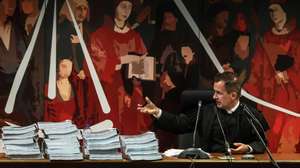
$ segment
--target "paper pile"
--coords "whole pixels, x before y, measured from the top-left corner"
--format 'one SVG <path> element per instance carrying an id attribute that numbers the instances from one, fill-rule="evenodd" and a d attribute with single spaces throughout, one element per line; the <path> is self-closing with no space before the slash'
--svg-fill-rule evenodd
<path id="1" fill-rule="evenodd" d="M 162 157 L 158 150 L 159 149 L 158 145 L 158 141 L 155 136 L 156 135 L 152 132 L 146 132 L 146 133 L 139 135 L 121 135 L 121 140 L 122 150 L 125 156 L 130 160 L 157 160 L 162 159 Z"/>
<path id="2" fill-rule="evenodd" d="M 17 126 L 6 126 L 2 127 L 2 138 L 4 146 L 4 150 L 7 157 L 11 159 L 42 159 L 43 157 L 38 144 L 37 129 L 36 125 L 34 124 L 27 126 L 23 127 Z"/>
<path id="3" fill-rule="evenodd" d="M 67 121 L 63 122 L 39 122 L 38 125 L 39 129 L 43 131 L 45 135 L 43 143 L 44 151 L 50 160 L 82 160 L 83 158 L 83 154 L 81 153 L 80 146 L 78 139 L 80 136 L 80 132 L 74 124 L 73 125 L 71 121 Z"/>
<path id="4" fill-rule="evenodd" d="M 85 155 L 87 155 L 89 159 L 94 160 L 121 160 L 122 158 L 122 154 L 120 151 L 120 147 L 121 147 L 118 133 L 116 129 L 114 128 L 109 128 L 111 129 L 100 130 L 95 132 L 90 130 L 91 129 L 86 129 L 82 131 L 83 139 L 83 146 L 85 153 Z"/>

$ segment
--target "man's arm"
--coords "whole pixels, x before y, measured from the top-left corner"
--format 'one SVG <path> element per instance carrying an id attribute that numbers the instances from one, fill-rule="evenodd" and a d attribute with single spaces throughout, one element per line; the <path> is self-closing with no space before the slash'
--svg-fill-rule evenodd
<path id="1" fill-rule="evenodd" d="M 192 132 L 194 129 L 195 124 L 196 120 L 197 109 L 190 109 L 185 112 L 186 113 L 181 113 L 177 115 L 167 112 L 166 111 L 162 112 L 160 117 L 156 119 L 154 123 L 157 127 L 165 130 L 168 131 L 179 134 L 182 133 Z"/>
<path id="2" fill-rule="evenodd" d="M 165 111 L 163 111 L 154 104 L 146 97 L 146 102 L 147 104 L 143 106 L 139 105 L 138 110 L 142 111 L 141 112 L 153 115 L 156 119 L 154 123 L 156 126 L 167 131 L 169 131 L 175 133 L 185 133 L 193 131 L 195 124 L 197 113 L 197 107 L 188 109 L 186 109 L 185 113 L 181 113 L 178 115 L 173 114 Z"/>

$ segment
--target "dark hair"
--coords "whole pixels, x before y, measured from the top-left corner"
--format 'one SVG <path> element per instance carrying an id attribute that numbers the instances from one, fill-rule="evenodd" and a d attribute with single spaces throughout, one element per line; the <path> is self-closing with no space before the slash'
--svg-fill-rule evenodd
<path id="1" fill-rule="evenodd" d="M 225 72 L 221 73 L 218 73 L 214 78 L 214 82 L 218 82 L 223 81 L 225 85 L 225 88 L 228 93 L 236 92 L 238 95 L 239 97 L 241 94 L 241 85 L 240 81 L 239 81 L 237 76 L 232 72 Z"/>
<path id="2" fill-rule="evenodd" d="M 207 16 L 209 20 L 209 21 L 213 21 L 218 14 L 224 11 L 226 11 L 230 12 L 230 9 L 227 4 L 223 3 L 224 2 L 220 2 L 215 4 L 214 4 L 210 6 L 209 7 L 207 12 Z"/>
<path id="3" fill-rule="evenodd" d="M 112 12 L 113 16 L 115 15 L 115 11 L 118 6 L 121 2 L 126 1 L 130 2 L 132 5 L 132 9 L 131 14 L 133 12 L 135 5 L 134 1 L 132 0 L 117 0 L 113 1 L 113 12 L 112 10 L 113 14 Z"/>

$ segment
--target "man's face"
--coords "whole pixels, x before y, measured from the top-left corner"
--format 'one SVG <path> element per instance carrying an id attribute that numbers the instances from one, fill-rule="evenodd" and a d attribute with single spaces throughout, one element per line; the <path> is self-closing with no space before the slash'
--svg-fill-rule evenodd
<path id="1" fill-rule="evenodd" d="M 88 12 L 88 8 L 87 7 L 83 5 L 80 5 L 76 7 L 75 13 L 75 17 L 77 22 L 83 22 L 87 17 Z"/>
<path id="2" fill-rule="evenodd" d="M 194 52 L 192 50 L 189 46 L 185 46 L 181 48 L 181 55 L 182 55 L 184 59 L 186 64 L 188 64 L 192 61 L 194 56 Z"/>
<path id="3" fill-rule="evenodd" d="M 225 10 L 223 11 L 222 11 L 216 15 L 215 20 L 216 26 L 219 28 L 226 28 L 228 24 L 229 14 L 229 12 Z"/>
<path id="4" fill-rule="evenodd" d="M 269 7 L 269 11 L 270 17 L 273 22 L 274 23 L 276 24 L 281 22 L 285 20 L 283 19 L 286 19 L 286 14 L 285 12 L 279 4 L 271 4 Z"/>
<path id="5" fill-rule="evenodd" d="M 218 81 L 220 82 L 215 82 L 213 88 L 214 88 L 214 92 L 213 99 L 215 100 L 217 107 L 223 109 L 227 110 L 231 109 L 235 105 L 236 97 L 237 96 L 236 92 L 234 92 L 228 93 L 226 90 L 224 81 Z"/>
<path id="6" fill-rule="evenodd" d="M 4 15 L 9 16 L 13 16 L 14 12 L 15 12 L 16 4 L 16 0 L 4 0 L 1 2 L 3 6 Z"/>
<path id="7" fill-rule="evenodd" d="M 125 22 L 129 17 L 131 13 L 132 9 L 132 3 L 128 1 L 123 1 L 121 2 L 120 2 L 116 8 L 115 13 L 115 18 L 120 21 L 124 21 Z"/>
<path id="8" fill-rule="evenodd" d="M 37 3 L 39 2 L 36 0 L 21 0 L 21 5 L 22 11 L 26 14 L 30 14 L 34 12 L 34 10 L 35 6 L 39 5 Z"/>
<path id="9" fill-rule="evenodd" d="M 177 19 L 172 12 L 167 11 L 167 12 L 164 13 L 163 20 L 163 24 L 166 25 L 172 25 L 176 24 L 177 20 Z"/>
<path id="10" fill-rule="evenodd" d="M 244 15 L 245 14 L 239 13 L 237 15 L 236 21 L 235 19 L 234 27 L 238 30 L 243 32 L 247 30 L 247 26 L 246 19 Z"/>
<path id="11" fill-rule="evenodd" d="M 68 78 L 70 75 L 72 71 L 72 62 L 70 60 L 66 59 L 62 60 L 61 60 L 59 64 L 59 76 L 62 78 Z"/>

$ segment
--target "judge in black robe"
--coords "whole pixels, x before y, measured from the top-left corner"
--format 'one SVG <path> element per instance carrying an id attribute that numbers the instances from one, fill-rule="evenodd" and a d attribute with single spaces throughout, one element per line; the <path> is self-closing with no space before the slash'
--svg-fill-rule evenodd
<path id="1" fill-rule="evenodd" d="M 239 101 L 241 90 L 241 85 L 236 75 L 231 72 L 224 72 L 216 76 L 214 80 L 214 93 L 213 98 L 215 103 L 203 105 L 199 113 L 198 124 L 198 128 L 197 128 L 200 140 L 200 147 L 204 150 L 210 152 L 223 152 L 228 150 L 225 144 L 227 140 L 233 153 L 262 153 L 265 151 L 265 147 L 252 127 L 250 120 L 252 120 L 254 124 L 265 143 L 267 142 L 264 133 L 269 127 L 262 114 L 255 109 L 249 107 L 248 114 L 245 109 L 246 105 Z M 142 112 L 151 114 L 156 118 L 155 125 L 161 128 L 177 133 L 185 133 L 194 131 L 197 120 L 197 113 L 198 105 L 188 105 L 178 116 L 171 113 L 164 112 L 153 104 L 148 98 L 147 103 L 145 106 L 137 108 Z M 253 121 L 249 114 L 252 113 L 259 122 Z M 224 136 L 221 129 L 224 129 Z"/>

